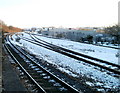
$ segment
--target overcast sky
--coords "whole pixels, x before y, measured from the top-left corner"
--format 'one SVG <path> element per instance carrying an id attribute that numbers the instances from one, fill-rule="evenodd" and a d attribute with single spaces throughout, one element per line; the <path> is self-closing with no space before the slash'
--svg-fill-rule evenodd
<path id="1" fill-rule="evenodd" d="M 46 27 L 50 26 L 61 27 L 59 26 L 66 27 L 95 27 L 95 26 L 99 27 L 104 26 L 108 26 L 113 25 L 118 23 L 118 1 L 120 0 L 0 0 L 0 19 L 4 21 L 6 24 L 15 26 L 23 28 L 36 27 Z"/>

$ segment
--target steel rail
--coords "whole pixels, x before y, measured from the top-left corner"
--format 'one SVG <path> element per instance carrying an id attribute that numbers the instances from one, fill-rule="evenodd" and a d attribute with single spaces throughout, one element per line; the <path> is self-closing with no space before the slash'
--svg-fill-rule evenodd
<path id="1" fill-rule="evenodd" d="M 52 50 L 56 52 L 58 52 L 67 56 L 91 64 L 91 65 L 94 65 L 97 66 L 112 72 L 116 74 L 120 74 L 120 71 L 114 69 L 112 69 L 105 66 L 93 62 L 85 59 L 83 58 L 80 58 L 80 57 L 76 56 L 67 52 L 69 52 L 61 51 L 55 48 L 48 47 L 48 45 L 47 44 L 43 44 L 44 43 L 40 44 L 40 42 L 36 42 L 31 39 L 28 39 L 28 38 L 20 38 L 31 43 L 29 42 L 43 47 L 53 51 Z M 43 44 L 43 45 L 42 44 Z"/>
<path id="2" fill-rule="evenodd" d="M 82 93 L 80 92 L 76 89 L 74 88 L 70 85 L 63 81 L 59 78 L 47 70 L 45 69 L 37 63 L 35 62 L 34 61 L 34 60 L 29 57 L 29 56 L 25 54 L 21 51 L 14 45 L 9 41 L 15 49 L 17 49 L 21 54 L 25 56 L 31 61 L 39 67 L 45 72 L 53 78 L 62 85 L 66 88 L 72 92 L 77 93 Z M 8 40 L 9 40 L 9 39 L 8 38 Z"/>
<path id="3" fill-rule="evenodd" d="M 46 44 L 49 44 L 49 46 L 51 46 L 51 47 L 57 47 L 59 49 L 66 51 L 66 52 L 69 52 L 79 56 L 78 55 L 92 60 L 95 60 L 101 62 L 101 63 L 105 63 L 105 64 L 112 65 L 112 66 L 116 66 L 117 67 L 120 68 L 120 65 L 117 65 L 118 64 L 111 63 L 107 61 L 102 60 L 97 58 L 91 57 L 92 56 L 84 55 L 84 54 L 73 51 L 59 46 L 55 45 L 45 41 L 47 42 L 36 37 L 36 36 L 33 37 L 32 35 L 30 35 L 35 41 L 42 43 L 40 41 L 45 42 Z M 38 41 L 39 39 L 40 41 Z M 38 40 L 35 40 L 38 39 Z M 35 39 L 35 38 L 37 38 Z M 34 37 L 35 37 L 35 38 Z"/>
<path id="4" fill-rule="evenodd" d="M 26 74 L 31 81 L 37 86 L 39 92 L 42 93 L 48 93 L 37 83 L 31 76 L 25 69 L 19 62 L 11 52 L 6 44 L 5 46 L 4 44 L 4 48 L 5 47 L 7 51 L 13 59 L 19 66 L 24 73 L 26 73 Z"/>
<path id="5" fill-rule="evenodd" d="M 120 45 L 119 43 L 118 48 L 117 47 L 107 46 L 100 45 L 92 44 L 92 45 L 104 47 L 109 48 L 116 49 L 120 49 L 119 45 Z M 41 35 L 30 33 L 33 35 L 41 36 Z M 31 34 L 27 32 L 26 32 L 24 33 Z M 84 44 L 89 44 L 87 43 L 82 43 Z M 48 38 L 50 37 L 44 36 Z M 83 42 L 79 42 L 81 43 Z"/>

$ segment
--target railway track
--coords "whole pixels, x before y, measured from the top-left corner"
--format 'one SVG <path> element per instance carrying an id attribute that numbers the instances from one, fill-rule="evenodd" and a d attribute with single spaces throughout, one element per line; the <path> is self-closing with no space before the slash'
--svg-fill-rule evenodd
<path id="1" fill-rule="evenodd" d="M 118 45 L 118 48 L 117 47 L 112 47 L 112 46 L 103 46 L 103 45 L 91 44 L 96 46 L 107 47 L 107 48 L 112 48 L 112 49 L 120 49 L 120 45 Z M 42 36 L 38 34 L 32 34 L 32 35 Z M 83 43 L 83 44 L 88 44 L 88 43 Z M 46 36 L 44 37 L 51 38 Z M 27 33 L 27 32 L 26 32 Z M 82 42 L 81 42 L 82 43 Z"/>
<path id="2" fill-rule="evenodd" d="M 27 76 L 30 80 L 36 87 L 37 89 L 37 93 L 82 93 L 80 92 L 76 89 L 71 86 L 57 77 L 47 70 L 34 61 L 35 60 L 31 58 L 22 51 L 16 46 L 14 45 L 10 42 L 8 36 L 7 39 L 10 43 L 11 44 L 5 44 L 4 46 L 7 50 L 11 56 L 19 66 L 24 73 L 24 74 L 28 75 Z"/>
<path id="3" fill-rule="evenodd" d="M 36 40 L 36 41 L 41 41 L 44 42 L 45 44 L 50 45 L 53 48 L 56 47 L 57 49 L 60 49 L 66 52 L 68 52 L 74 54 L 74 55 L 78 55 L 92 60 L 95 60 L 100 62 L 108 64 L 109 65 L 115 66 L 120 68 L 120 65 L 115 64 L 96 58 L 86 55 L 52 44 L 42 40 L 36 37 L 31 35 L 31 36 L 34 40 Z M 36 38 L 36 39 L 35 38 Z M 37 39 L 37 40 L 36 39 Z"/>
<path id="4" fill-rule="evenodd" d="M 78 60 L 82 61 L 86 63 L 88 63 L 92 65 L 96 66 L 109 71 L 116 74 L 120 75 L 120 65 L 114 64 L 100 59 L 88 56 L 74 51 L 66 49 L 62 47 L 60 47 L 56 45 L 54 45 L 45 41 L 42 40 L 32 35 L 30 35 L 32 39 L 22 37 L 21 39 L 26 40 L 27 41 L 38 45 L 51 50 L 65 55 Z"/>

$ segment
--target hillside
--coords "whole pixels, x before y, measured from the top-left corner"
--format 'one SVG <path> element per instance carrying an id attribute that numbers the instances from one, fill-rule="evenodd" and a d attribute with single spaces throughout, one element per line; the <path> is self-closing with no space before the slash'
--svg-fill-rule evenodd
<path id="1" fill-rule="evenodd" d="M 22 29 L 12 26 L 7 26 L 4 22 L 0 22 L 0 30 L 1 28 L 3 32 L 21 32 L 22 30 Z"/>
<path id="2" fill-rule="evenodd" d="M 2 25 L 2 31 L 5 32 L 21 32 L 23 30 L 21 29 L 16 27 L 10 26 Z"/>

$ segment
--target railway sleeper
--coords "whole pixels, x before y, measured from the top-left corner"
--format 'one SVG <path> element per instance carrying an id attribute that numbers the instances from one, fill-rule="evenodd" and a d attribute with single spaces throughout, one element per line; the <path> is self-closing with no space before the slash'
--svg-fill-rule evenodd
<path id="1" fill-rule="evenodd" d="M 46 91 L 47 93 L 54 93 L 55 91 L 57 91 L 56 93 L 60 93 L 61 90 L 59 89 L 63 87 L 60 85 L 60 86 L 58 86 L 59 84 L 56 87 L 55 84 L 56 82 L 49 82 L 49 80 L 44 80 L 43 77 L 42 77 L 42 80 L 38 81 L 38 84 L 40 82 L 40 83 L 43 83 L 44 85 L 42 85 L 43 89 L 46 88 Z M 19 63 L 24 66 L 24 68 L 27 68 L 27 70 L 29 70 L 29 71 L 35 71 L 31 68 L 24 62 L 25 60 Z M 36 79 L 40 79 L 41 78 L 41 73 L 40 76 L 37 75 L 32 75 L 34 79 L 36 80 Z M 16 58 L 18 58 L 19 59 L 19 62 L 21 60 L 22 57 L 21 58 L 16 54 Z M 47 74 L 46 73 L 42 73 L 42 76 L 46 76 Z M 66 92 L 66 93 L 69 93 L 69 91 Z M 13 52 L 14 55 L 15 53 Z M 50 88 L 50 87 L 52 87 Z M 49 87 L 49 88 L 48 88 Z M 53 89 L 52 88 L 53 88 Z M 51 90 L 52 89 L 52 90 Z M 63 93 L 64 93 L 64 92 Z"/>
<path id="2" fill-rule="evenodd" d="M 55 93 L 53 92 L 58 93 L 60 92 L 60 88 L 62 87 L 57 87 L 47 86 L 43 85 L 42 88 L 43 86 L 43 90 L 44 88 L 46 92 L 51 93 Z"/>
<path id="3" fill-rule="evenodd" d="M 30 73 L 32 76 L 36 75 L 34 76 L 39 76 L 39 73 L 37 73 L 33 71 L 30 71 L 30 70 L 26 72 Z"/>

